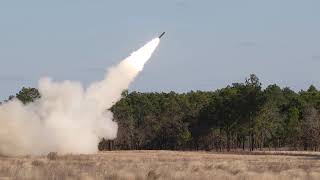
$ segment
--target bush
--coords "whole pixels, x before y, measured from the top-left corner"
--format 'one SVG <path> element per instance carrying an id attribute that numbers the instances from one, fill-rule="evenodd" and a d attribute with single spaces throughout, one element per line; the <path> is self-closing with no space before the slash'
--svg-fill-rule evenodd
<path id="1" fill-rule="evenodd" d="M 48 152 L 47 158 L 50 160 L 57 160 L 58 156 L 58 153 L 56 152 L 50 152 L 49 154 Z"/>

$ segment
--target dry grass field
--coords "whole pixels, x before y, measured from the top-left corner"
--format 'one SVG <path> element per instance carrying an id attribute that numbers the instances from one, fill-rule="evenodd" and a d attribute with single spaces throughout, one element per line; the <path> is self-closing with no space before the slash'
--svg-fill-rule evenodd
<path id="1" fill-rule="evenodd" d="M 89 155 L 60 155 L 56 157 L 38 156 L 8 157 L 0 156 L 0 179 L 55 179 L 59 180 L 68 179 L 141 179 L 214 179 L 220 180 L 245 179 L 257 179 L 261 180 L 270 179 L 274 180 L 279 179 L 320 179 L 320 154 L 316 153 L 280 152 L 267 152 L 269 153 L 258 152 L 253 155 L 249 154 L 224 154 L 205 152 L 185 152 L 163 151 L 112 151 Z"/>

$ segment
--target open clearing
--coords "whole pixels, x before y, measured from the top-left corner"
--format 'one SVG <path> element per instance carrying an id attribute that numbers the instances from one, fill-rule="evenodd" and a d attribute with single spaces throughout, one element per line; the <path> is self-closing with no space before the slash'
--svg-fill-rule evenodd
<path id="1" fill-rule="evenodd" d="M 49 160 L 46 156 L 30 156 L 12 157 L 0 156 L 0 179 L 101 179 L 200 179 L 257 179 L 261 180 L 266 179 L 320 179 L 320 154 L 316 153 L 300 152 L 272 152 L 264 153 L 258 152 L 254 155 L 244 154 L 229 154 L 205 152 L 186 152 L 164 151 L 112 151 L 89 155 L 60 155 Z"/>

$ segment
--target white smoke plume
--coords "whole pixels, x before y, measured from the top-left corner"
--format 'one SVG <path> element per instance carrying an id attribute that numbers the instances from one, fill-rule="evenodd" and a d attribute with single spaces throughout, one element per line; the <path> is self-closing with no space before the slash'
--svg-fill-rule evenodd
<path id="1" fill-rule="evenodd" d="M 17 99 L 0 105 L 0 154 L 7 155 L 44 154 L 49 152 L 70 153 L 94 153 L 98 151 L 97 146 L 100 138 L 113 139 L 116 137 L 118 128 L 117 123 L 113 121 L 113 115 L 108 109 L 121 98 L 121 92 L 127 88 L 141 70 L 160 42 L 160 38 L 155 38 L 115 66 L 109 69 L 105 77 L 102 81 L 92 83 L 86 90 L 81 83 L 68 81 L 60 82 L 54 82 L 48 78 L 40 79 L 38 88 L 42 97 L 35 102 L 24 105 Z"/>

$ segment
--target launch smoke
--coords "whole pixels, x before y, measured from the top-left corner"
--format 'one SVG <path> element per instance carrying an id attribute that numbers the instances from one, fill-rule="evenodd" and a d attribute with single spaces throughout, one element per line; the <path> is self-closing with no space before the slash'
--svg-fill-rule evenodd
<path id="1" fill-rule="evenodd" d="M 117 123 L 113 121 L 113 114 L 108 109 L 114 105 L 121 97 L 122 91 L 128 88 L 129 85 L 143 68 L 144 65 L 148 60 L 160 42 L 160 38 L 155 38 L 115 66 L 110 68 L 102 81 L 92 83 L 87 89 L 83 88 L 82 84 L 78 82 L 67 81 L 61 82 L 55 82 L 48 78 L 44 78 L 39 81 L 38 88 L 42 97 L 35 102 L 23 105 L 19 100 L 15 99 L 0 106 L 0 154 L 9 155 L 44 154 L 52 151 L 62 153 L 93 153 L 97 152 L 97 146 L 101 138 L 112 139 L 116 138 L 118 128 Z"/>

